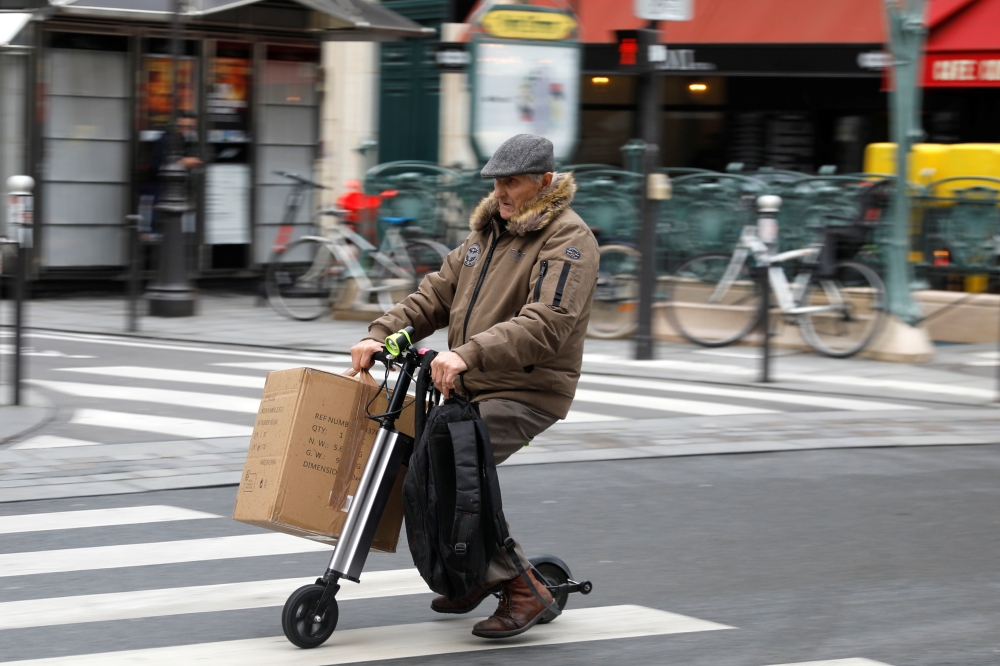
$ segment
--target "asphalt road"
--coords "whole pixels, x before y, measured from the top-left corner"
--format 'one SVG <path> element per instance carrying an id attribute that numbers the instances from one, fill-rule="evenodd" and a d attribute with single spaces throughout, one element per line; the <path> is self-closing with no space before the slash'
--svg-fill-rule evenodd
<path id="1" fill-rule="evenodd" d="M 592 595 L 571 597 L 570 610 L 632 604 L 726 625 L 732 629 L 517 648 L 496 652 L 469 652 L 408 658 L 405 664 L 589 664 L 623 662 L 636 665 L 751 666 L 862 658 L 894 666 L 994 666 L 1000 662 L 1000 584 L 997 555 L 1000 544 L 1000 446 L 846 450 L 563 464 L 501 468 L 501 481 L 512 528 L 530 553 L 551 552 L 564 557 L 577 575 L 595 582 Z M 8 661 L 280 636 L 278 607 L 0 630 L 0 660 Z M 0 544 L 0 565 L 15 553 L 263 533 L 228 519 L 237 488 L 218 488 L 0 505 L 1 516 L 162 504 L 212 513 L 222 518 L 4 534 Z M 325 553 L 310 553 L 15 576 L 0 571 L 0 602 L 261 580 L 321 574 L 326 565 Z M 352 629 L 375 628 L 367 640 L 391 640 L 402 625 L 442 620 L 428 609 L 429 593 L 341 602 L 339 628 L 327 645 L 314 652 L 334 658 Z M 366 573 L 410 567 L 407 552 L 371 555 Z M 52 608 L 72 608 L 72 600 L 59 600 Z M 620 611 L 607 611 L 609 625 Z"/>

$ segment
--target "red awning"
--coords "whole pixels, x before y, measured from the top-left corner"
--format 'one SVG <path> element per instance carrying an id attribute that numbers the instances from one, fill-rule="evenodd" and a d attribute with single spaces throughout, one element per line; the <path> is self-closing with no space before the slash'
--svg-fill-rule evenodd
<path id="1" fill-rule="evenodd" d="M 932 0 L 927 16 L 929 32 L 926 48 L 923 82 L 925 87 L 1000 87 L 1000 0 Z"/>
<path id="2" fill-rule="evenodd" d="M 810 44 L 882 43 L 885 38 L 882 0 L 838 0 L 834 1 L 780 0 L 694 0 L 694 18 L 689 22 L 661 22 L 661 39 L 664 43 L 701 44 Z M 615 30 L 641 28 L 646 22 L 634 17 L 634 0 L 580 0 L 573 5 L 582 23 L 581 41 L 588 43 L 615 42 Z"/>

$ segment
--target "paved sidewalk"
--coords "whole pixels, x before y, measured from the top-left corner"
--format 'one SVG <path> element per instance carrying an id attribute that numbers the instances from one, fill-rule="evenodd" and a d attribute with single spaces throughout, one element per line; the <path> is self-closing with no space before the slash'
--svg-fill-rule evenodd
<path id="1" fill-rule="evenodd" d="M 43 394 L 29 389 L 24 389 L 22 396 L 22 405 L 18 406 L 13 405 L 11 386 L 5 385 L 0 385 L 0 444 L 19 438 L 33 431 L 42 427 L 55 416 L 56 408 Z"/>
<path id="2" fill-rule="evenodd" d="M 935 360 L 926 364 L 899 364 L 858 358 L 830 359 L 811 352 L 776 350 L 771 367 L 774 388 L 878 397 L 889 396 L 931 400 L 962 405 L 984 405 L 998 400 L 997 366 L 1000 361 L 995 345 L 947 345 L 936 347 Z M 197 317 L 169 319 L 142 317 L 137 336 L 165 340 L 255 346 L 326 352 L 345 352 L 368 331 L 365 322 L 323 320 L 309 322 L 289 321 L 253 296 L 213 293 L 201 294 Z M 741 385 L 754 385 L 759 377 L 759 349 L 740 345 L 719 349 L 701 349 L 688 344 L 657 343 L 657 360 L 650 362 L 632 362 L 633 346 L 630 340 L 587 340 L 583 371 Z M 125 302 L 121 299 L 95 297 L 33 300 L 28 304 L 26 322 L 34 331 L 55 331 L 107 335 L 125 335 Z M 427 346 L 441 350 L 448 345 L 443 331 L 422 342 Z M 10 302 L 1 302 L 0 322 L 10 322 Z M 9 342 L 9 329 L 0 330 L 0 353 Z"/>

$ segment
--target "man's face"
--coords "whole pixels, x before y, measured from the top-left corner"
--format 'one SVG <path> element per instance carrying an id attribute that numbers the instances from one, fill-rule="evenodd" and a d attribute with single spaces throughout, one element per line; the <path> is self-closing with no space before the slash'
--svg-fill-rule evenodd
<path id="1" fill-rule="evenodd" d="M 194 132 L 196 129 L 196 121 L 194 118 L 184 117 L 179 117 L 177 123 L 178 131 L 185 134 Z"/>
<path id="2" fill-rule="evenodd" d="M 503 220 L 510 220 L 524 205 L 537 197 L 540 191 L 551 183 L 553 174 L 550 172 L 543 175 L 539 182 L 535 182 L 526 174 L 518 175 L 495 179 L 494 196 L 500 203 L 500 214 Z"/>

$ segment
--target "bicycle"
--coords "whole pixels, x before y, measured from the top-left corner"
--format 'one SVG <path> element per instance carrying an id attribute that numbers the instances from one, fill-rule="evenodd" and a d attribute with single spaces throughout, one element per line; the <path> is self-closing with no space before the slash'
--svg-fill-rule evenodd
<path id="1" fill-rule="evenodd" d="M 283 316 L 302 321 L 314 320 L 333 309 L 373 310 L 379 307 L 383 313 L 415 289 L 426 274 L 438 270 L 449 252 L 447 247 L 434 241 L 417 238 L 421 229 L 410 226 L 411 218 L 381 218 L 387 225 L 380 247 L 376 247 L 341 220 L 347 211 L 327 208 L 320 214 L 338 218 L 338 223 L 326 227 L 323 235 L 305 236 L 290 244 L 285 244 L 291 232 L 279 233 L 265 279 L 265 294 L 272 307 Z M 308 185 L 318 186 L 300 178 Z"/>
<path id="2" fill-rule="evenodd" d="M 691 342 L 708 347 L 721 347 L 741 340 L 761 323 L 763 291 L 752 269 L 766 270 L 780 312 L 788 323 L 798 325 L 804 339 L 813 349 L 827 356 L 842 358 L 851 356 L 862 350 L 880 330 L 886 316 L 885 288 L 879 275 L 864 263 L 836 260 L 838 242 L 863 243 L 869 231 L 865 225 L 854 223 L 847 226 L 823 226 L 823 240 L 808 247 L 775 254 L 768 243 L 763 240 L 756 225 L 744 226 L 734 254 L 706 254 L 688 260 L 667 281 L 667 316 L 678 332 Z M 781 265 L 799 259 L 803 265 L 790 283 Z"/>

